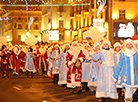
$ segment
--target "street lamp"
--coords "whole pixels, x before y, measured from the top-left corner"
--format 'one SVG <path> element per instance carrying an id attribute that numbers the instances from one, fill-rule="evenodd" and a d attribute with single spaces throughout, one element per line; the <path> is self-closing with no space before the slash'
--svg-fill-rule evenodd
<path id="1" fill-rule="evenodd" d="M 28 32 L 27 31 L 26 36 L 29 36 L 31 34 Z"/>

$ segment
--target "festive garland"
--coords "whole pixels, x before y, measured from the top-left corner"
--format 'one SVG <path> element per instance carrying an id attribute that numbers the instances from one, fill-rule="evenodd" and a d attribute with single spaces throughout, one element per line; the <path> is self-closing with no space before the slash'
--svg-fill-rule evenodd
<path id="1" fill-rule="evenodd" d="M 21 9 L 19 10 L 13 10 L 9 11 L 11 10 L 5 10 L 7 9 L 0 8 L 1 9 L 0 13 L 15 12 L 26 12 L 26 10 Z M 29 6 L 27 11 L 31 11 L 39 10 L 40 9 L 39 5 L 38 7 L 33 8 L 29 8 Z"/>
<path id="2" fill-rule="evenodd" d="M 11 1 L 13 0 L 8 0 L 8 3 L 12 5 L 14 4 L 14 6 L 17 2 L 18 1 L 25 1 L 23 0 L 15 0 Z M 47 4 L 51 1 L 50 0 L 46 1 L 42 0 L 34 0 L 38 2 L 42 1 L 43 4 Z M 26 1 L 30 1 L 31 2 L 33 0 L 24 0 Z M 4 3 L 6 0 L 3 0 Z"/>

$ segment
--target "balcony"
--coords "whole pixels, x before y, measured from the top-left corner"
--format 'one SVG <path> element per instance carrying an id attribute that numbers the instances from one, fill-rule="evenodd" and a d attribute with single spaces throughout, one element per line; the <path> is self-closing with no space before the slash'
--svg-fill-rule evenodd
<path id="1" fill-rule="evenodd" d="M 74 13 L 73 11 L 70 15 L 70 19 L 74 19 Z"/>

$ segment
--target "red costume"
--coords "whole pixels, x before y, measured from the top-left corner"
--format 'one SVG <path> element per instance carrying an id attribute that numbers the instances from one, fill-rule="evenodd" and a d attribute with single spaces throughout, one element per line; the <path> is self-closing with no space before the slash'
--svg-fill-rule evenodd
<path id="1" fill-rule="evenodd" d="M 16 46 L 13 50 L 13 54 L 12 52 L 13 56 L 13 64 L 12 62 L 13 66 L 13 73 L 17 75 L 18 75 L 22 62 L 23 61 L 26 54 L 22 51 L 21 51 L 19 46 Z M 18 49 L 18 50 L 17 51 L 17 49 Z"/>
<path id="2" fill-rule="evenodd" d="M 85 55 L 83 53 L 81 49 L 78 55 L 77 53 L 78 56 L 75 58 L 78 60 L 74 60 L 73 56 L 75 55 L 71 55 L 68 51 L 67 54 L 66 58 L 67 62 L 66 64 L 68 68 L 67 75 L 67 81 L 69 85 L 66 86 L 74 88 L 76 86 L 79 86 L 81 84 L 77 85 L 77 83 L 74 87 L 74 84 L 73 86 L 69 84 L 72 84 L 71 80 L 72 81 L 71 75 L 74 74 L 75 76 L 75 82 L 77 82 L 81 83 L 82 71 L 81 72 L 82 68 L 82 64 L 85 59 Z M 78 67 L 77 65 L 78 63 Z"/>
<path id="3" fill-rule="evenodd" d="M 39 48 L 40 57 L 39 58 L 39 68 L 43 70 L 42 71 L 48 71 L 48 62 L 47 61 L 48 57 L 46 49 L 42 44 L 42 47 Z M 45 69 L 43 69 L 43 68 L 44 68 Z"/>
<path id="4" fill-rule="evenodd" d="M 34 63 L 36 70 L 39 68 L 39 53 L 40 55 L 39 51 L 39 47 L 35 47 L 33 50 L 34 56 Z"/>
<path id="5" fill-rule="evenodd" d="M 1 72 L 3 76 L 4 74 L 4 69 L 5 67 L 6 71 L 7 76 L 9 72 L 8 70 L 9 68 L 8 67 L 8 62 L 9 64 L 8 60 L 10 56 L 7 52 L 8 51 L 2 51 L 1 54 L 1 64 L 2 72 Z"/>

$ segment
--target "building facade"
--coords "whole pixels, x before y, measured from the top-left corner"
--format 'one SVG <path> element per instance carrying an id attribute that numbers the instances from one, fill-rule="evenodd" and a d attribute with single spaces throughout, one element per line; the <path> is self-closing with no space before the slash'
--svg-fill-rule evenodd
<path id="1" fill-rule="evenodd" d="M 18 2 L 12 1 L 11 3 L 7 1 L 1 1 L 2 6 L 3 5 L 0 10 L 0 25 L 1 29 L 0 30 L 3 36 L 7 37 L 7 41 L 10 42 L 12 42 L 14 44 L 18 43 L 22 43 L 25 42 L 25 37 L 26 39 L 27 35 L 26 33 L 28 32 L 38 38 L 39 41 L 41 41 L 41 37 L 42 37 L 40 32 L 41 32 L 42 9 L 42 8 L 38 6 L 39 7 L 33 6 L 28 6 L 26 4 L 24 0 L 20 1 L 16 1 Z M 26 1 L 28 2 L 28 5 L 41 4 L 41 2 L 30 1 Z M 26 5 L 26 6 L 12 6 L 14 4 L 19 5 L 19 4 Z M 30 27 L 29 28 L 30 22 L 30 18 L 33 18 L 33 22 L 30 23 L 32 23 Z M 8 5 L 11 5 L 11 6 L 6 6 Z"/>
<path id="2" fill-rule="evenodd" d="M 131 36 L 136 35 L 138 35 L 138 12 L 137 14 L 138 9 L 137 4 L 138 6 L 138 1 L 136 0 L 113 0 L 113 14 L 112 12 L 113 26 L 114 30 L 113 31 L 114 41 L 118 41 L 122 39 L 131 38 Z"/>
<path id="3" fill-rule="evenodd" d="M 91 26 L 93 26 L 93 19 L 103 19 L 103 23 L 107 22 L 108 18 L 107 20 L 108 17 L 106 16 L 108 12 L 107 11 L 107 3 L 106 6 L 104 8 L 104 12 L 100 12 L 99 16 L 97 17 L 95 17 L 95 7 L 94 5 L 96 0 L 56 0 L 52 1 L 48 4 L 57 4 L 57 6 L 50 6 L 52 7 L 44 6 L 42 8 L 42 30 L 44 41 L 48 41 L 49 39 L 48 34 L 47 32 L 51 30 L 59 30 L 59 41 L 63 42 L 64 41 L 71 41 L 75 39 L 77 39 L 80 41 L 82 41 L 83 37 L 83 35 L 82 35 L 84 31 L 89 30 L 87 29 Z M 96 8 L 96 11 L 98 11 L 98 5 Z M 65 6 L 65 4 L 68 4 L 68 6 Z"/>

